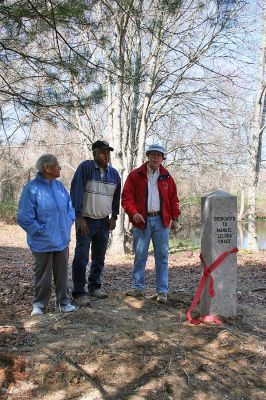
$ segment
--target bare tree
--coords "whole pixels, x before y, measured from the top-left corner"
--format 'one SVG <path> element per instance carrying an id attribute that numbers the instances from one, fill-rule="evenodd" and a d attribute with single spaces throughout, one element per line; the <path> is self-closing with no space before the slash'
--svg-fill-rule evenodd
<path id="1" fill-rule="evenodd" d="M 36 131 L 38 126 L 45 130 L 40 120 L 49 127 L 46 140 L 50 147 L 60 143 L 70 161 L 68 169 L 75 168 L 80 158 L 90 157 L 90 146 L 96 137 L 107 137 L 115 148 L 112 163 L 118 170 L 123 182 L 129 171 L 143 161 L 146 143 L 158 141 L 165 145 L 168 153 L 169 168 L 178 169 L 180 180 L 187 173 L 199 183 L 201 174 L 208 178 L 209 187 L 216 184 L 224 181 L 225 176 L 233 171 L 244 176 L 243 169 L 246 146 L 242 139 L 243 121 L 239 121 L 238 114 L 242 107 L 241 94 L 234 92 L 233 88 L 242 84 L 240 77 L 241 73 L 236 66 L 243 39 L 243 31 L 236 17 L 243 14 L 245 1 L 237 0 L 233 2 L 209 0 L 205 2 L 198 0 L 169 1 L 149 0 L 95 0 L 90 2 L 50 0 L 44 3 L 34 0 L 0 3 L 3 29 L 0 35 L 1 62 L 0 90 L 2 119 L 7 127 L 11 107 L 19 120 L 23 120 L 25 132 L 24 150 L 31 143 L 29 134 L 34 133 L 36 147 L 41 140 L 40 130 Z M 123 252 L 126 222 L 122 213 L 117 225 L 115 243 L 120 245 L 119 251 Z M 68 146 L 72 144 L 75 148 L 75 156 L 71 158 Z M 48 136 L 53 132 L 54 140 Z"/>
<path id="2" fill-rule="evenodd" d="M 253 249 L 257 249 L 257 239 L 255 222 L 256 216 L 256 191 L 258 183 L 259 174 L 261 162 L 262 144 L 262 139 L 265 126 L 265 91 L 266 87 L 265 82 L 265 68 L 266 46 L 266 1 L 264 0 L 263 3 L 262 30 L 262 34 L 257 77 L 257 86 L 256 97 L 254 107 L 254 115 L 251 127 L 250 159 L 250 161 L 248 196 L 248 220 L 249 242 L 249 248 Z"/>
<path id="3" fill-rule="evenodd" d="M 230 54 L 230 33 L 234 35 L 234 41 L 237 35 L 232 20 L 242 7 L 242 2 L 238 2 L 231 10 L 224 11 L 213 0 L 205 3 L 194 1 L 172 2 L 150 1 L 140 1 L 111 2 L 107 0 L 100 5 L 99 12 L 105 28 L 100 31 L 101 35 L 105 32 L 105 42 L 103 48 L 107 94 L 108 123 L 109 133 L 115 148 L 115 155 L 113 163 L 120 173 L 123 181 L 131 169 L 143 162 L 145 143 L 154 137 L 154 133 L 163 128 L 167 117 L 183 112 L 182 119 L 189 118 L 195 120 L 201 115 L 212 118 L 216 105 L 227 96 L 218 87 L 224 80 L 233 81 L 236 77 L 234 71 L 229 69 L 224 74 L 214 59 Z M 163 132 L 159 141 L 165 141 L 169 150 L 173 155 L 177 144 L 169 136 L 167 141 Z M 121 237 L 115 242 L 123 244 L 124 223 L 122 214 L 116 233 Z"/>

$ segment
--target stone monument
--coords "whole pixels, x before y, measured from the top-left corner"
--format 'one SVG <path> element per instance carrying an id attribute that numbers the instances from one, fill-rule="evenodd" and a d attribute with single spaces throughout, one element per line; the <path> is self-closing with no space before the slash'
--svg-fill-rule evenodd
<path id="1" fill-rule="evenodd" d="M 201 202 L 202 235 L 201 240 L 201 254 L 206 266 L 210 266 L 222 253 L 229 252 L 237 246 L 237 197 L 223 191 L 219 190 L 202 197 Z M 236 306 L 237 302 L 236 295 L 237 273 L 236 264 L 237 266 L 237 259 L 236 252 L 228 254 L 211 274 L 214 280 L 214 288 L 215 296 L 211 297 L 208 289 L 210 277 L 208 277 L 201 296 L 200 305 L 200 312 L 202 316 L 216 315 L 220 316 L 229 317 L 236 315 Z"/>

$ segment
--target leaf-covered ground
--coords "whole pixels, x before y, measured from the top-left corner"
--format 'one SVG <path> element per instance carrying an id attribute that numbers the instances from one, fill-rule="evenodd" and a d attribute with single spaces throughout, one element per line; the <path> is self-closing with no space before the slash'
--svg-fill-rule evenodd
<path id="1" fill-rule="evenodd" d="M 160 305 L 152 298 L 154 281 L 153 258 L 148 258 L 146 299 L 141 300 L 128 297 L 124 293 L 130 285 L 132 257 L 107 256 L 103 288 L 110 294 L 107 300 L 92 300 L 92 307 L 80 309 L 74 313 L 66 315 L 54 311 L 54 297 L 45 315 L 40 317 L 31 317 L 30 312 L 33 293 L 32 282 L 32 257 L 26 245 L 23 232 L 16 226 L 0 225 L 0 238 L 0 399 L 87 399 L 94 400 L 123 399 L 138 400 L 143 399 L 242 400 L 261 400 L 265 398 L 265 330 L 266 252 L 242 253 L 238 254 L 238 317 L 225 320 L 222 326 L 201 325 L 193 326 L 186 321 L 186 313 L 200 278 L 199 252 L 184 252 L 170 256 L 170 299 L 168 305 Z M 74 242 L 72 243 L 70 255 L 72 259 Z"/>

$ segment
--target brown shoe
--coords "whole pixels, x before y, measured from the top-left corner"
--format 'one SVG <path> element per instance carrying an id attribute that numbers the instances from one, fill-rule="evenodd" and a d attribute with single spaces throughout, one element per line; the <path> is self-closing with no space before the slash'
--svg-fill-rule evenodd
<path id="1" fill-rule="evenodd" d="M 144 290 L 143 290 L 136 288 L 130 288 L 126 293 L 127 296 L 131 296 L 137 298 L 143 298 L 144 296 Z"/>
<path id="2" fill-rule="evenodd" d="M 83 295 L 75 298 L 73 298 L 73 303 L 78 306 L 81 307 L 86 307 L 91 305 L 91 303 L 88 296 L 87 295 Z"/>
<path id="3" fill-rule="evenodd" d="M 89 290 L 89 294 L 93 297 L 100 299 L 103 299 L 108 297 L 108 294 L 104 292 L 100 289 L 96 289 L 92 290 L 93 289 Z"/>

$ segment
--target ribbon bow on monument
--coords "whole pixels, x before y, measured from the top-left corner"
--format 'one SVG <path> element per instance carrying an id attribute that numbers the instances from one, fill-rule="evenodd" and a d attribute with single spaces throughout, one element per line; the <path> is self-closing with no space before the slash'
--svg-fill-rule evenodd
<path id="1" fill-rule="evenodd" d="M 200 258 L 202 262 L 203 266 L 203 274 L 196 292 L 195 296 L 189 309 L 187 313 L 187 317 L 191 324 L 197 325 L 204 322 L 212 322 L 221 325 L 222 321 L 216 317 L 211 315 L 203 316 L 197 320 L 191 318 L 191 312 L 199 301 L 204 287 L 207 279 L 209 276 L 209 283 L 208 290 L 211 298 L 215 296 L 214 285 L 214 280 L 211 274 L 213 270 L 214 270 L 222 263 L 226 256 L 232 253 L 237 253 L 239 248 L 235 247 L 230 251 L 224 252 L 208 267 L 205 262 L 203 258 L 202 254 L 200 254 Z"/>

